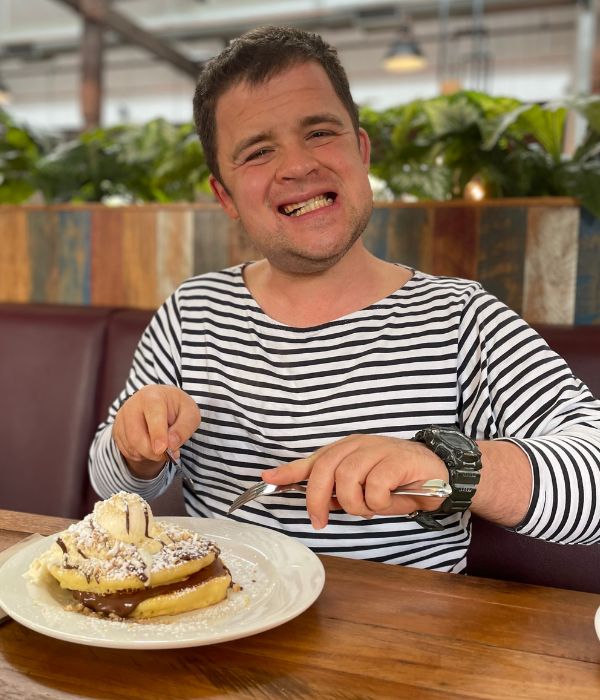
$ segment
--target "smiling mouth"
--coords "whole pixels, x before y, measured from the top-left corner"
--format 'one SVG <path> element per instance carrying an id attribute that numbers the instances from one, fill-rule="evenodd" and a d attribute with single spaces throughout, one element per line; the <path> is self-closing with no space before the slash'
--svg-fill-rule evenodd
<path id="1" fill-rule="evenodd" d="M 331 206 L 334 202 L 337 195 L 331 191 L 307 200 L 278 207 L 281 214 L 291 217 L 298 217 L 313 211 Z"/>

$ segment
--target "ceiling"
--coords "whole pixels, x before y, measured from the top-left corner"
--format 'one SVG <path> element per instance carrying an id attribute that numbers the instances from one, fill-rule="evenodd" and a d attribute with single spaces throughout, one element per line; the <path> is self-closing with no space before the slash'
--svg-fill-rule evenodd
<path id="1" fill-rule="evenodd" d="M 586 88 L 591 47 L 583 54 L 582 37 L 589 40 L 596 22 L 590 0 L 565 0 L 397 0 L 393 2 L 369 0 L 112 0 L 111 10 L 181 54 L 187 61 L 201 63 L 245 30 L 261 24 L 292 24 L 317 31 L 337 47 L 346 66 L 356 101 L 379 108 L 438 93 L 441 81 L 456 80 L 463 86 L 526 99 L 547 100 Z M 80 125 L 79 94 L 80 51 L 82 20 L 65 0 L 0 0 L 0 74 L 11 90 L 12 102 L 8 108 L 16 117 L 40 128 L 73 129 Z M 159 115 L 178 122 L 191 118 L 192 75 L 134 43 L 113 29 L 105 32 L 104 122 L 141 121 Z M 417 75 L 388 75 L 381 67 L 382 56 L 407 16 L 428 60 L 428 67 Z M 105 0 L 88 1 L 90 6 L 102 5 Z"/>

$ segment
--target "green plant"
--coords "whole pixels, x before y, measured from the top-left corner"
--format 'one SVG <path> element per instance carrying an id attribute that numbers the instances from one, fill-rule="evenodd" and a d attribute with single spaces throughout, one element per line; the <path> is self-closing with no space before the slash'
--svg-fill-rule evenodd
<path id="1" fill-rule="evenodd" d="M 60 144 L 37 162 L 35 180 L 46 201 L 53 202 L 76 201 L 100 201 L 115 195 L 125 201 L 150 202 L 194 201 L 198 192 L 206 188 L 207 171 L 201 147 L 191 124 L 176 127 L 162 119 L 157 119 L 140 126 L 120 126 L 89 131 L 68 142 Z"/>
<path id="2" fill-rule="evenodd" d="M 45 143 L 34 135 L 32 131 L 16 124 L 6 112 L 0 109 L 0 204 L 18 204 L 27 200 L 36 190 L 34 176 L 36 165 L 43 151 Z"/>
<path id="3" fill-rule="evenodd" d="M 451 95 L 416 101 L 378 113 L 364 107 L 361 112 L 361 119 L 373 142 L 372 172 L 387 182 L 395 196 L 442 200 L 463 197 L 467 183 L 477 177 L 489 197 L 513 197 L 569 195 L 580 198 L 585 206 L 600 217 L 600 97 L 580 98 L 546 105 L 528 104 L 509 98 L 496 98 L 479 92 L 463 91 Z M 571 109 L 587 121 L 588 132 L 584 142 L 570 158 L 563 153 L 567 116 Z"/>
<path id="4" fill-rule="evenodd" d="M 600 97 L 584 97 L 542 105 L 465 90 L 452 95 L 419 100 L 380 111 L 361 108 L 361 121 L 372 141 L 372 173 L 385 182 L 395 197 L 442 200 L 464 197 L 466 185 L 477 178 L 488 197 L 573 196 L 600 218 Z M 125 125 L 90 131 L 68 141 L 42 137 L 16 123 L 0 109 L 0 203 L 21 203 L 39 191 L 47 202 L 105 201 L 114 196 L 126 202 L 150 202 L 193 201 L 208 190 L 208 171 L 199 142 L 191 123 L 176 127 L 160 118 L 141 125 Z M 576 114 L 587 123 L 587 134 L 573 155 L 563 154 L 568 113 Z"/>

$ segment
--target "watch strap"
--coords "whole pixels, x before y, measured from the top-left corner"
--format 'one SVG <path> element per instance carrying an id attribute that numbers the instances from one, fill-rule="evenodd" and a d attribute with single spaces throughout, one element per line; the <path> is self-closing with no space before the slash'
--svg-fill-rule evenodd
<path id="1" fill-rule="evenodd" d="M 429 426 L 431 427 L 418 431 L 412 439 L 423 443 L 443 460 L 448 470 L 451 493 L 436 510 L 430 511 L 419 510 L 408 515 L 428 530 L 443 530 L 445 526 L 437 519 L 458 512 L 462 513 L 470 507 L 480 479 L 481 461 L 481 454 L 476 442 L 462 433 L 455 427 Z M 446 433 L 458 434 L 465 443 L 465 449 L 459 448 L 449 443 L 445 438 Z"/>

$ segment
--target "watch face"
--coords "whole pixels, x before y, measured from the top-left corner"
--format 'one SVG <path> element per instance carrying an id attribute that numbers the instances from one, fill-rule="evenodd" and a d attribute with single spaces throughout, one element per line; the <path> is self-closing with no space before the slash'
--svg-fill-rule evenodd
<path id="1" fill-rule="evenodd" d="M 464 451 L 470 451 L 473 449 L 471 441 L 466 438 L 461 433 L 452 431 L 441 431 L 441 436 L 446 444 L 454 448 L 458 448 Z"/>

